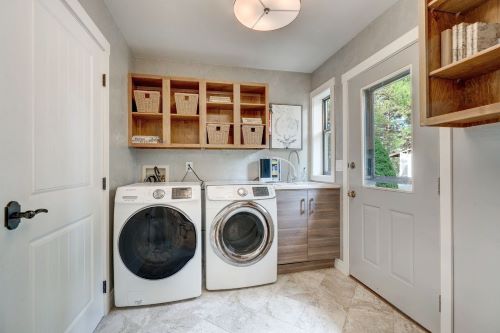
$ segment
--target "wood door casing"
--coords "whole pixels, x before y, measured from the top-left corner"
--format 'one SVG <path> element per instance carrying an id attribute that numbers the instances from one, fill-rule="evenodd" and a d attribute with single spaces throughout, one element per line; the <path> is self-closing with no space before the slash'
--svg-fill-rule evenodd
<path id="1" fill-rule="evenodd" d="M 308 226 L 307 203 L 307 190 L 286 190 L 284 191 L 277 191 L 277 203 L 278 229 L 278 264 L 284 264 L 307 261 L 308 259 Z"/>
<path id="2" fill-rule="evenodd" d="M 308 260 L 318 260 L 339 258 L 340 254 L 340 191 L 336 189 L 323 189 L 319 190 L 308 190 Z"/>

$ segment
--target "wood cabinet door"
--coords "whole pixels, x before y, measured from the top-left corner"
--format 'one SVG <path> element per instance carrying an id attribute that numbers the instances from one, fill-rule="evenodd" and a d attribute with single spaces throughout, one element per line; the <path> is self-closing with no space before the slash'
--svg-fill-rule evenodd
<path id="1" fill-rule="evenodd" d="M 277 206 L 278 228 L 278 264 L 284 264 L 307 261 L 308 259 L 308 242 L 307 238 L 308 228 L 307 199 L 307 190 L 285 190 L 283 191 L 277 191 Z"/>
<path id="2" fill-rule="evenodd" d="M 340 191 L 337 189 L 322 189 L 318 190 L 308 190 L 308 260 L 315 260 L 334 259 L 340 257 Z"/>

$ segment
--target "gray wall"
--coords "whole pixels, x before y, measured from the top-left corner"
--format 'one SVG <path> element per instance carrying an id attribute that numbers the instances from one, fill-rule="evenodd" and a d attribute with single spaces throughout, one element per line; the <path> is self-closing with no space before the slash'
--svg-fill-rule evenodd
<path id="1" fill-rule="evenodd" d="M 112 248 L 112 225 L 114 208 L 114 196 L 117 187 L 135 181 L 134 174 L 136 167 L 136 163 L 134 153 L 128 149 L 128 139 L 126 129 L 128 128 L 127 105 L 127 95 L 128 73 L 131 66 L 131 57 L 129 49 L 122 34 L 115 24 L 110 13 L 102 0 L 80 0 L 81 4 L 98 27 L 105 36 L 111 46 L 109 75 L 109 97 L 110 103 L 109 116 L 109 133 L 110 137 L 109 146 L 109 161 L 110 177 L 109 181 L 110 193 L 110 247 Z M 112 250 L 110 252 L 110 263 L 112 263 Z M 110 273 L 112 278 L 112 271 L 110 266 Z M 112 279 L 109 287 L 112 288 Z"/>
<path id="2" fill-rule="evenodd" d="M 500 331 L 500 259 L 500 126 L 497 124 L 467 129 L 453 129 L 453 167 L 454 245 L 455 333 L 479 332 L 484 333 L 496 333 Z"/>
<path id="3" fill-rule="evenodd" d="M 193 77 L 227 81 L 244 82 L 260 82 L 269 84 L 270 98 L 271 103 L 299 104 L 303 106 L 304 149 L 299 152 L 301 163 L 300 170 L 308 166 L 307 151 L 307 115 L 309 108 L 309 96 L 311 89 L 311 75 L 307 74 L 277 71 L 272 71 L 233 67 L 206 65 L 186 62 L 172 61 L 168 59 L 146 59 L 140 58 L 134 60 L 133 71 L 139 73 L 186 77 Z M 138 163 L 135 173 L 138 181 L 141 173 L 142 165 L 170 165 L 170 181 L 180 181 L 185 173 L 185 162 L 189 161 L 194 163 L 194 169 L 203 180 L 251 180 L 258 177 L 258 158 L 269 156 L 288 157 L 289 152 L 281 150 L 247 151 L 238 150 L 232 151 L 207 150 L 135 150 Z M 122 131 L 126 131 L 125 126 Z M 195 179 L 191 177 L 187 179 Z"/>
<path id="4" fill-rule="evenodd" d="M 339 51 L 333 55 L 312 74 L 312 86 L 313 90 L 334 76 L 336 81 L 334 96 L 335 94 L 334 102 L 336 127 L 336 160 L 343 160 L 342 143 L 342 87 L 341 76 L 348 71 L 381 49 L 418 25 L 418 1 L 414 0 L 401 0 L 376 19 L 367 27 Z M 342 182 L 342 173 L 337 173 L 336 178 L 338 182 Z"/>

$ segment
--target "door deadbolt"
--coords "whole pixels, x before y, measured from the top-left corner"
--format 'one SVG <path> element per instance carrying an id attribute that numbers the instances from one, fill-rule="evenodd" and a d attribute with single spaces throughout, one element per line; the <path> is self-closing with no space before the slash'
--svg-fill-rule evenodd
<path id="1" fill-rule="evenodd" d="M 352 190 L 353 191 L 349 191 L 347 194 L 347 196 L 351 198 L 355 198 L 356 196 L 356 192 Z"/>

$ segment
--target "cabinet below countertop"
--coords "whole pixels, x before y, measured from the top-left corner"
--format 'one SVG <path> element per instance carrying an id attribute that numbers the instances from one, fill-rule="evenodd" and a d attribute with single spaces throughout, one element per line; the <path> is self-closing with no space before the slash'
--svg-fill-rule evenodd
<path id="1" fill-rule="evenodd" d="M 298 189 L 281 189 L 277 187 L 278 223 L 278 256 L 279 272 L 285 272 L 296 271 L 326 267 L 332 267 L 335 259 L 340 257 L 340 188 Z"/>

